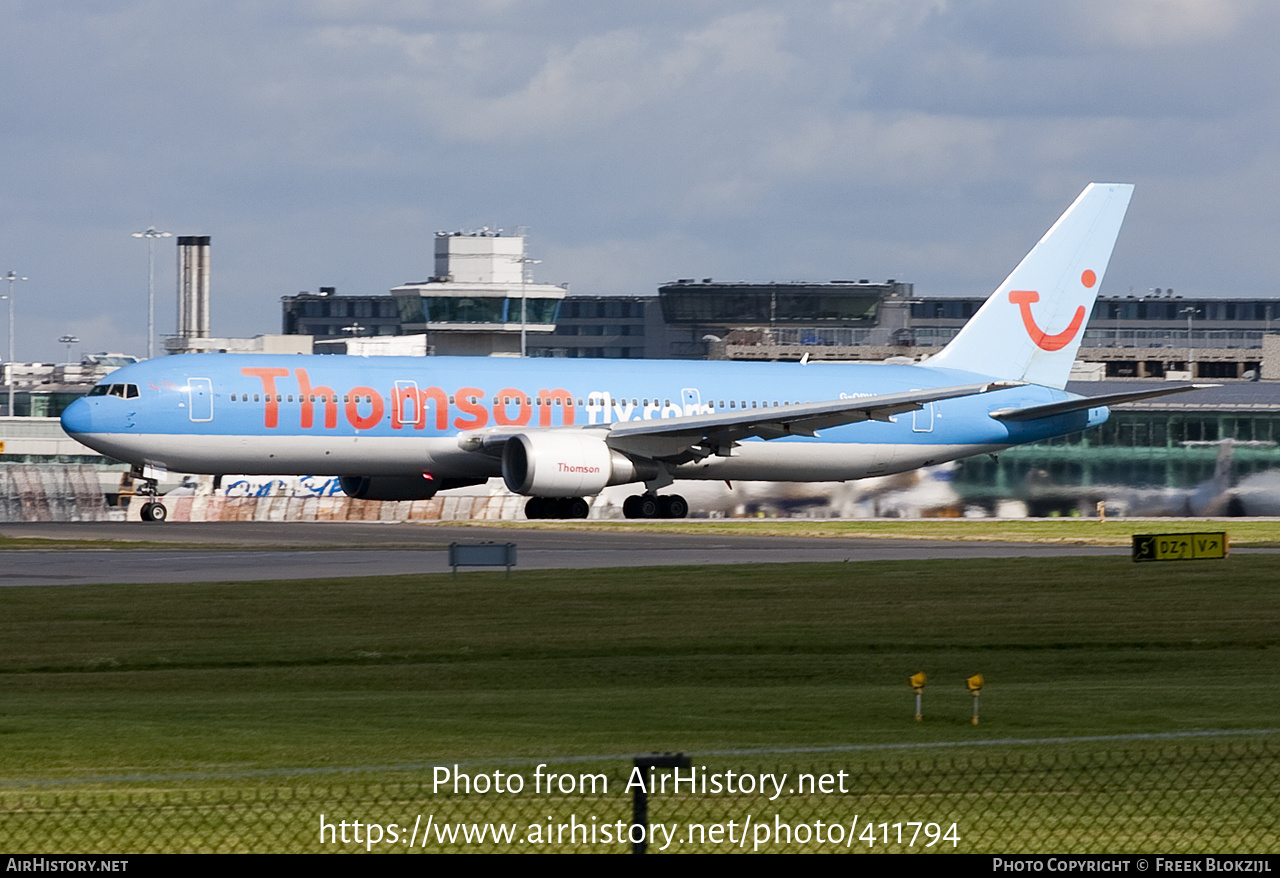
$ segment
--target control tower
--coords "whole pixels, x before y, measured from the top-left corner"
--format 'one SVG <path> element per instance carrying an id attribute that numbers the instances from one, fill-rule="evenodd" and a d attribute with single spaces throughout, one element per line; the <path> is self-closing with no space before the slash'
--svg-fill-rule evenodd
<path id="1" fill-rule="evenodd" d="M 404 333 L 426 332 L 433 351 L 441 355 L 519 355 L 527 348 L 529 334 L 548 334 L 554 332 L 559 305 L 568 292 L 567 286 L 533 283 L 529 271 L 537 261 L 527 258 L 524 235 L 508 235 L 487 229 L 476 231 L 437 232 L 434 240 L 435 274 L 426 281 L 401 285 L 391 290 L 400 312 Z"/>

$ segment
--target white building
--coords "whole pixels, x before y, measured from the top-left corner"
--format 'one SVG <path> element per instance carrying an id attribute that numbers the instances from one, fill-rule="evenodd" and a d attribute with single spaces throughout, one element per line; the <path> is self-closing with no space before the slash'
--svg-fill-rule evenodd
<path id="1" fill-rule="evenodd" d="M 526 257 L 525 237 L 484 230 L 476 232 L 439 232 L 435 239 L 435 275 L 425 282 L 405 284 L 391 289 L 399 307 L 404 332 L 427 334 L 427 342 L 437 355 L 483 355 L 520 353 L 530 334 L 546 335 L 554 331 L 558 307 L 568 291 L 566 286 L 530 282 L 529 269 L 536 262 Z"/>

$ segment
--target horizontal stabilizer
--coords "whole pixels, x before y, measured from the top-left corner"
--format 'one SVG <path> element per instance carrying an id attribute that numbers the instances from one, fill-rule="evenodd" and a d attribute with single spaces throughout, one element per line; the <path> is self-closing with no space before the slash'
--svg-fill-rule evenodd
<path id="1" fill-rule="evenodd" d="M 1101 396 L 1078 398 L 1061 402 L 1020 408 L 1003 409 L 991 412 L 990 417 L 1004 421 L 1027 421 L 1064 414 L 1069 412 L 1133 402 L 1141 400 L 1199 389 L 1205 389 L 1220 386 L 1213 384 L 1193 384 L 1164 387 L 1157 389 L 1110 394 Z"/>

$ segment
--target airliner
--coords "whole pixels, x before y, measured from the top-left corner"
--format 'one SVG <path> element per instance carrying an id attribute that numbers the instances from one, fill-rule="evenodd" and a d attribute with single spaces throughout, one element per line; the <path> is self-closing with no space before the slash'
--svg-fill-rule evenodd
<path id="1" fill-rule="evenodd" d="M 682 480 L 842 481 L 896 473 L 1072 433 L 1104 423 L 1112 405 L 1195 388 L 1185 385 L 1081 398 L 1063 390 L 1132 194 L 1132 184 L 1090 184 L 943 350 L 919 364 L 689 361 L 191 354 L 149 360 L 119 369 L 66 409 L 61 422 L 67 434 L 106 456 L 128 462 L 148 497 L 141 518 L 161 522 L 168 516 L 154 491 L 158 472 L 337 476 L 347 495 L 365 499 L 412 501 L 501 476 L 510 490 L 526 497 L 527 518 L 586 518 L 589 498 L 611 485 L 638 485 L 623 507 L 627 518 L 684 518 L 689 511 L 683 496 L 661 492 Z"/>

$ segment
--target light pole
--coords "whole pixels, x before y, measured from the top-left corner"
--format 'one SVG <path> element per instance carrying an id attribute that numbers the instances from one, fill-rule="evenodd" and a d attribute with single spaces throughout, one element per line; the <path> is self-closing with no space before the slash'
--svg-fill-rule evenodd
<path id="1" fill-rule="evenodd" d="M 1194 353 L 1194 348 L 1192 336 L 1192 322 L 1196 309 L 1193 307 L 1185 307 L 1180 313 L 1187 315 L 1188 332 L 1187 339 L 1187 369 L 1190 375 L 1191 380 L 1195 380 Z"/>
<path id="2" fill-rule="evenodd" d="M 527 316 L 527 296 L 528 266 L 540 264 L 541 260 L 533 260 L 524 255 L 517 259 L 521 266 L 522 281 L 521 288 L 521 337 L 520 354 L 522 358 L 527 357 L 527 334 L 526 330 Z"/>
<path id="3" fill-rule="evenodd" d="M 12 348 L 12 331 L 9 332 L 9 346 L 8 353 L 5 360 L 5 367 L 7 378 L 6 385 L 12 380 L 12 368 L 11 364 Z M 0 295 L 0 300 L 7 301 L 9 312 L 9 319 L 10 327 L 12 327 L 12 297 L 9 295 Z M 6 415 L 12 418 L 12 393 L 10 387 L 10 400 L 9 404 L 10 408 L 6 410 Z"/>
<path id="4" fill-rule="evenodd" d="M 64 335 L 60 337 L 58 341 L 66 346 L 67 350 L 66 361 L 66 365 L 71 366 L 71 348 L 73 344 L 78 344 L 80 340 L 75 335 Z"/>
<path id="5" fill-rule="evenodd" d="M 148 298 L 148 332 L 147 343 L 148 359 L 154 358 L 154 251 L 154 240 L 158 238 L 164 238 L 173 236 L 170 232 L 157 230 L 153 225 L 142 231 L 131 235 L 136 238 L 144 238 L 148 241 L 149 269 Z"/>
<path id="6" fill-rule="evenodd" d="M 18 275 L 11 269 L 3 278 L 9 282 L 10 289 L 9 294 L 8 357 L 8 414 L 11 418 L 15 415 L 14 406 L 14 383 L 15 379 L 14 364 L 14 284 L 18 281 L 28 281 L 27 277 Z"/>

